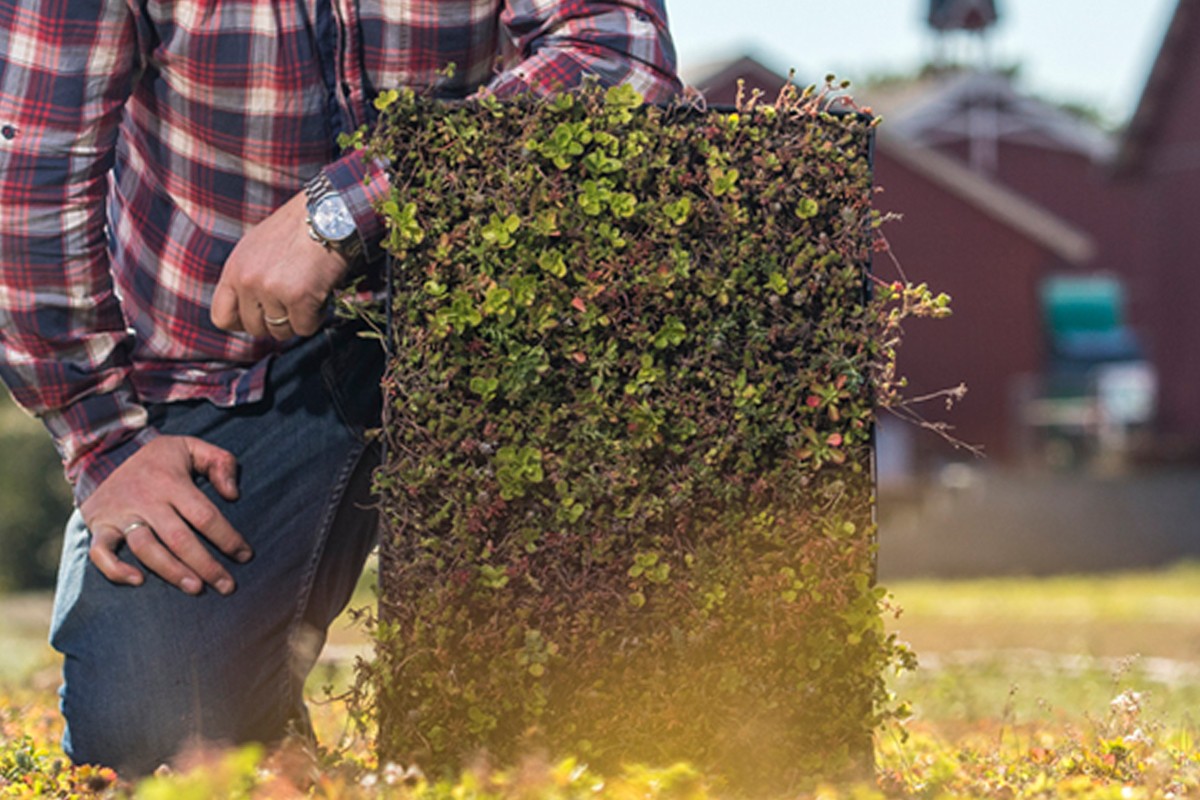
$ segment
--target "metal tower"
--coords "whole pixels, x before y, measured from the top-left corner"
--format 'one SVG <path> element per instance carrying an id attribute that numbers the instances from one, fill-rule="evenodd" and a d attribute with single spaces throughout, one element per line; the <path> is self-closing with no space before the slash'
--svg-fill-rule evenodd
<path id="1" fill-rule="evenodd" d="M 962 30 L 977 32 L 984 30 L 997 22 L 998 15 L 995 0 L 930 0 L 928 19 L 930 25 L 935 29 L 944 32 Z"/>

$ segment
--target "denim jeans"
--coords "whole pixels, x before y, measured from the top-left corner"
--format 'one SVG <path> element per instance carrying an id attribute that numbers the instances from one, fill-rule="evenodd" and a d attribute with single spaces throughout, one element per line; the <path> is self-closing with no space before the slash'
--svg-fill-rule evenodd
<path id="1" fill-rule="evenodd" d="M 238 458 L 240 500 L 225 502 L 202 477 L 197 483 L 252 546 L 255 557 L 243 566 L 209 548 L 237 580 L 237 590 L 225 597 L 210 588 L 192 597 L 143 569 L 147 581 L 140 587 L 111 584 L 88 559 L 90 536 L 77 511 L 67 526 L 51 630 L 51 644 L 64 655 L 61 703 L 66 723 L 63 748 L 75 763 L 100 763 L 133 774 L 152 770 L 194 740 L 232 743 L 277 741 L 290 732 L 311 733 L 301 690 L 334 619 L 347 604 L 376 535 L 377 515 L 370 501 L 370 474 L 379 457 L 363 433 L 380 423 L 379 381 L 383 360 L 380 343 L 357 337 L 352 325 L 325 330 L 276 358 L 271 366 L 266 398 L 254 404 L 224 410 L 204 401 L 161 404 L 150 408 L 151 420 L 163 433 L 195 436 L 231 451 Z"/>

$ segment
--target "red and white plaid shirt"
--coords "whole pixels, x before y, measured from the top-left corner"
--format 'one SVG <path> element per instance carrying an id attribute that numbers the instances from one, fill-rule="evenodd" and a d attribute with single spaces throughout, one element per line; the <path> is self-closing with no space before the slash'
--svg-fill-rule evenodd
<path id="1" fill-rule="evenodd" d="M 378 194 L 386 184 L 357 153 L 339 158 L 336 135 L 371 122 L 376 93 L 400 84 L 461 98 L 484 86 L 500 97 L 572 87 L 590 73 L 607 83 L 628 82 L 652 100 L 665 100 L 679 89 L 663 0 L 6 0 L 0 4 L 0 373 L 18 403 L 42 418 L 58 445 L 80 502 L 120 463 L 157 434 L 148 424 L 144 403 L 204 398 L 225 407 L 261 398 L 268 359 L 281 345 L 215 329 L 209 318 L 210 301 L 223 264 L 239 237 L 301 189 L 322 168 L 347 199 L 366 239 L 380 232 L 368 190 Z M 457 66 L 452 79 L 441 74 L 450 62 Z"/>

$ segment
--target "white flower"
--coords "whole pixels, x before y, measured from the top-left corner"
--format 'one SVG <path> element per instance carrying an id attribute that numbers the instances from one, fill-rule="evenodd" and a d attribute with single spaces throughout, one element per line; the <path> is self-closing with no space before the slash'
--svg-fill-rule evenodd
<path id="1" fill-rule="evenodd" d="M 1133 745 L 1136 744 L 1153 745 L 1153 740 L 1139 727 L 1129 734 L 1125 736 L 1123 740 L 1125 744 Z"/>
<path id="2" fill-rule="evenodd" d="M 400 765 L 390 762 L 383 767 L 383 780 L 389 786 L 394 785 L 405 777 L 405 771 Z"/>
<path id="3" fill-rule="evenodd" d="M 1126 690 L 1111 701 L 1110 706 L 1111 710 L 1115 713 L 1131 716 L 1139 714 L 1141 710 L 1142 694 L 1131 690 Z"/>

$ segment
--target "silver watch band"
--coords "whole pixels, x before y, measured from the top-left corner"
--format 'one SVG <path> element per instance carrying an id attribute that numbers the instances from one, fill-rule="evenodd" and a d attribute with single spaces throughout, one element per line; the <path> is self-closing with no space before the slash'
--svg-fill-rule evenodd
<path id="1" fill-rule="evenodd" d="M 323 198 L 338 193 L 324 172 L 319 172 L 312 178 L 306 182 L 304 189 L 307 199 L 308 206 L 312 207 Z"/>
<path id="2" fill-rule="evenodd" d="M 330 239 L 320 233 L 312 223 L 312 212 L 321 201 L 328 197 L 340 194 L 323 172 L 319 172 L 305 184 L 306 204 L 309 213 L 306 222 L 310 237 L 319 243 L 343 256 L 349 264 L 354 264 L 364 251 L 363 241 L 356 230 L 342 240 Z"/>

